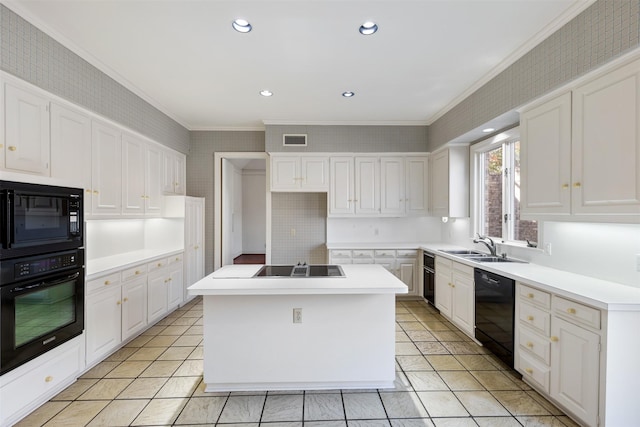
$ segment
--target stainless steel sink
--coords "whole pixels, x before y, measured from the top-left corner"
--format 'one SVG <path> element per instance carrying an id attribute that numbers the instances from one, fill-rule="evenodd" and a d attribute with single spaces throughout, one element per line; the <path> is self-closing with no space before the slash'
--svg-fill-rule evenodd
<path id="1" fill-rule="evenodd" d="M 489 256 L 488 254 L 484 254 L 484 253 L 472 250 L 441 250 L 442 252 L 454 255 L 463 256 Z"/>
<path id="2" fill-rule="evenodd" d="M 470 257 L 463 257 L 466 259 L 474 261 L 483 263 L 498 262 L 509 262 L 524 263 L 524 261 L 521 261 L 507 258 L 490 256 L 486 255 L 488 256 Z"/>

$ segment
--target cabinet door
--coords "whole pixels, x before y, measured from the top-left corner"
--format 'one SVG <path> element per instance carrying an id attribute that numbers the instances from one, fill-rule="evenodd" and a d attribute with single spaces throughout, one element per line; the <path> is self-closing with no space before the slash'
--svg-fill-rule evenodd
<path id="1" fill-rule="evenodd" d="M 119 286 L 88 295 L 86 299 L 86 353 L 87 363 L 91 363 L 108 353 L 121 343 L 121 289 Z"/>
<path id="2" fill-rule="evenodd" d="M 521 146 L 520 153 L 521 175 L 521 214 L 569 214 L 571 195 L 570 185 L 571 175 L 570 169 L 571 143 L 571 93 L 566 93 L 542 105 L 521 114 Z"/>
<path id="3" fill-rule="evenodd" d="M 123 149 L 122 158 L 123 169 L 122 182 L 122 191 L 123 199 L 122 212 L 126 214 L 133 214 L 140 215 L 144 214 L 145 198 L 145 151 L 146 147 L 144 142 L 130 135 L 124 134 L 122 137 L 122 145 Z"/>
<path id="4" fill-rule="evenodd" d="M 52 102 L 51 107 L 51 176 L 65 181 L 70 186 L 83 187 L 89 196 L 91 189 L 91 122 L 90 117 Z M 90 211 L 90 196 L 85 203 L 85 208 Z"/>
<path id="5" fill-rule="evenodd" d="M 164 269 L 148 275 L 148 324 L 162 316 L 168 311 L 168 279 L 166 271 Z"/>
<path id="6" fill-rule="evenodd" d="M 174 193 L 180 195 L 186 194 L 186 160 L 185 156 L 177 152 L 174 156 Z"/>
<path id="7" fill-rule="evenodd" d="M 120 213 L 121 209 L 121 181 L 122 177 L 121 170 L 122 165 L 121 136 L 118 130 L 98 122 L 92 122 L 92 215 L 115 215 Z"/>
<path id="8" fill-rule="evenodd" d="M 353 202 L 354 196 L 354 172 L 353 167 L 354 161 L 352 157 L 332 157 L 330 160 L 330 172 L 331 178 L 330 182 L 329 205 L 329 214 L 334 214 L 341 215 L 354 213 L 355 203 Z"/>
<path id="9" fill-rule="evenodd" d="M 450 269 L 442 268 L 442 264 L 436 265 L 435 288 L 435 304 L 436 306 L 444 316 L 451 318 L 452 314 L 452 304 L 451 271 Z"/>
<path id="10" fill-rule="evenodd" d="M 147 145 L 145 152 L 146 156 L 145 167 L 145 216 L 160 216 L 162 207 L 162 149 L 153 145 Z"/>
<path id="11" fill-rule="evenodd" d="M 355 213 L 358 215 L 378 215 L 380 212 L 380 182 L 379 159 L 376 157 L 356 157 L 355 160 Z"/>
<path id="12" fill-rule="evenodd" d="M 176 185 L 176 166 L 175 159 L 173 153 L 168 151 L 163 151 L 163 181 L 162 189 L 164 193 L 169 194 L 174 194 Z"/>
<path id="13" fill-rule="evenodd" d="M 309 191 L 327 191 L 329 188 L 329 162 L 328 157 L 322 156 L 302 156 L 300 159 L 300 186 L 302 190 Z"/>
<path id="14" fill-rule="evenodd" d="M 298 190 L 300 187 L 300 181 L 301 177 L 300 172 L 300 159 L 296 156 L 284 156 L 280 157 L 276 156 L 272 156 L 271 161 L 271 187 L 272 191 L 285 191 Z"/>
<path id="15" fill-rule="evenodd" d="M 122 339 L 125 340 L 144 328 L 147 324 L 147 281 L 146 277 L 142 277 L 131 282 L 125 283 L 122 287 Z"/>
<path id="16" fill-rule="evenodd" d="M 415 295 L 417 290 L 416 287 L 416 259 L 408 258 L 397 258 L 396 263 L 398 273 L 398 277 L 408 286 L 408 295 Z"/>
<path id="17" fill-rule="evenodd" d="M 32 92 L 5 84 L 5 117 L 6 169 L 46 176 L 50 176 L 50 138 L 49 115 L 49 100 Z"/>
<path id="18" fill-rule="evenodd" d="M 405 216 L 405 186 L 404 159 L 401 157 L 381 157 L 380 162 L 380 213 L 398 216 Z"/>
<path id="19" fill-rule="evenodd" d="M 593 426 L 597 425 L 599 401 L 599 335 L 553 316 L 551 328 L 552 337 L 551 358 L 551 395 L 588 425 Z"/>
<path id="20" fill-rule="evenodd" d="M 575 89 L 573 101 L 572 194 L 572 207 L 574 214 L 640 214 L 640 133 L 640 59 Z"/>
<path id="21" fill-rule="evenodd" d="M 469 275 L 458 272 L 454 269 L 452 279 L 452 292 L 453 296 L 452 319 L 457 325 L 470 335 L 474 336 L 474 326 L 475 322 L 474 313 L 474 306 L 475 302 L 473 277 Z"/>
<path id="22" fill-rule="evenodd" d="M 449 216 L 449 151 L 445 149 L 434 154 L 431 159 L 431 166 L 430 170 L 431 174 L 431 210 L 433 215 L 438 216 Z"/>
<path id="23" fill-rule="evenodd" d="M 168 284 L 167 288 L 168 296 L 168 308 L 169 310 L 178 306 L 182 303 L 184 294 L 183 262 L 177 262 L 170 265 L 168 273 Z"/>
<path id="24" fill-rule="evenodd" d="M 405 191 L 405 210 L 407 215 L 427 215 L 429 208 L 428 202 L 429 198 L 428 185 L 428 165 L 429 161 L 427 156 L 414 157 L 406 158 L 405 163 L 406 174 Z"/>
<path id="25" fill-rule="evenodd" d="M 203 244 L 204 234 L 204 199 L 198 198 L 187 198 L 186 202 L 185 223 L 185 232 L 186 236 L 185 249 L 185 288 L 191 285 L 204 277 L 204 248 Z M 184 297 L 187 298 L 186 291 Z"/>

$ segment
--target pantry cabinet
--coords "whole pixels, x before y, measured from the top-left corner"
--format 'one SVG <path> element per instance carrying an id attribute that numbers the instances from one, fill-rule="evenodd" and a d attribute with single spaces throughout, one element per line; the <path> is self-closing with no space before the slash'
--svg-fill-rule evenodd
<path id="1" fill-rule="evenodd" d="M 7 83 L 4 85 L 5 103 L 4 130 L 5 134 L 4 146 L 5 160 L 4 168 L 10 171 L 46 176 L 50 176 L 50 131 L 49 100 L 35 91 L 30 90 L 26 87 L 18 87 Z"/>
<path id="2" fill-rule="evenodd" d="M 271 154 L 271 191 L 289 191 L 326 192 L 329 188 L 329 159 L 327 156 L 307 155 L 291 155 Z"/>
<path id="3" fill-rule="evenodd" d="M 205 202 L 204 198 L 186 197 L 185 204 L 185 242 L 184 265 L 185 269 L 184 280 L 184 301 L 194 298 L 188 295 L 187 288 L 205 276 L 204 249 L 204 216 Z"/>
<path id="4" fill-rule="evenodd" d="M 442 314 L 450 320 L 464 332 L 473 338 L 475 335 L 475 291 L 473 275 L 473 268 L 461 263 L 454 262 L 446 258 L 436 256 L 435 297 L 435 306 L 439 309 Z"/>
<path id="5" fill-rule="evenodd" d="M 636 60 L 573 87 L 570 91 L 521 112 L 522 140 L 521 148 L 522 202 L 521 214 L 528 219 L 545 218 L 552 219 L 572 217 L 584 220 L 627 221 L 640 222 L 640 176 L 637 172 L 640 168 L 640 60 Z"/>

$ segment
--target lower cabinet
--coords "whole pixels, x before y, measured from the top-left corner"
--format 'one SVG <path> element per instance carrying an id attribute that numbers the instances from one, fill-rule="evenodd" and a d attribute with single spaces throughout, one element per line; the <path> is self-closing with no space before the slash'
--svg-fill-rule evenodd
<path id="1" fill-rule="evenodd" d="M 516 288 L 516 348 L 515 367 L 531 385 L 560 406 L 582 424 L 596 427 L 599 423 L 599 406 L 601 318 L 601 310 L 519 283 Z"/>
<path id="2" fill-rule="evenodd" d="M 475 304 L 474 287 L 473 268 L 466 265 L 449 260 L 449 259 L 436 256 L 435 299 L 435 304 L 442 314 L 469 336 L 474 337 L 475 313 Z"/>
<path id="3" fill-rule="evenodd" d="M 411 249 L 406 250 L 396 249 L 366 249 L 364 250 L 356 249 L 329 250 L 329 264 L 376 264 L 381 265 L 390 272 L 396 276 L 408 286 L 408 296 L 415 296 L 419 295 L 420 281 L 417 273 L 418 265 L 418 251 Z"/>

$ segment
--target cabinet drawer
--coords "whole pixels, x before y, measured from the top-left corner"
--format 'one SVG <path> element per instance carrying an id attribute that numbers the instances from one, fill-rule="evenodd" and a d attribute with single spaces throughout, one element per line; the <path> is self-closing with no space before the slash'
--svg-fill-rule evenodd
<path id="1" fill-rule="evenodd" d="M 541 388 L 544 392 L 549 393 L 550 375 L 550 369 L 539 362 L 535 361 L 534 358 L 522 352 L 520 352 L 518 356 L 518 364 L 520 373 L 530 382 Z"/>
<path id="2" fill-rule="evenodd" d="M 533 288 L 527 286 L 519 283 L 520 294 L 520 298 L 525 300 L 532 304 L 538 305 L 547 309 L 550 309 L 551 305 L 551 296 L 549 293 Z"/>
<path id="3" fill-rule="evenodd" d="M 100 289 L 106 286 L 115 286 L 119 285 L 121 281 L 121 277 L 120 273 L 115 273 L 110 275 L 104 276 L 100 278 L 92 280 L 87 282 L 86 287 L 86 292 L 89 293 Z"/>
<path id="4" fill-rule="evenodd" d="M 353 259 L 360 259 L 367 258 L 372 260 L 374 257 L 374 251 L 372 250 L 353 250 L 352 253 Z"/>
<path id="5" fill-rule="evenodd" d="M 183 254 L 177 254 L 168 258 L 167 257 L 167 262 L 169 265 L 184 261 L 183 260 Z"/>
<path id="6" fill-rule="evenodd" d="M 351 251 L 349 250 L 333 250 L 329 252 L 332 259 L 348 259 L 350 260 L 352 256 L 351 255 Z"/>
<path id="7" fill-rule="evenodd" d="M 147 264 L 148 273 L 149 272 L 155 271 L 165 267 L 169 264 L 168 263 L 167 259 L 161 259 L 154 261 Z"/>
<path id="8" fill-rule="evenodd" d="M 122 271 L 121 275 L 122 279 L 122 281 L 126 281 L 139 277 L 147 273 L 147 266 L 145 265 L 139 265 Z"/>
<path id="9" fill-rule="evenodd" d="M 408 258 L 417 258 L 417 250 L 397 250 L 397 257 Z"/>
<path id="10" fill-rule="evenodd" d="M 470 277 L 473 277 L 474 273 L 474 271 L 473 267 L 467 266 L 467 265 L 455 262 L 452 262 L 452 266 L 454 270 Z"/>
<path id="11" fill-rule="evenodd" d="M 600 310 L 572 301 L 559 297 L 554 297 L 553 302 L 553 313 L 572 322 L 582 324 L 599 330 L 601 326 L 601 314 Z"/>
<path id="12" fill-rule="evenodd" d="M 519 319 L 521 325 L 525 325 L 548 337 L 550 333 L 550 314 L 547 312 L 541 309 L 525 303 L 519 303 Z"/>
<path id="13" fill-rule="evenodd" d="M 395 256 L 395 251 L 393 250 L 375 250 L 374 253 L 374 257 L 377 258 L 394 258 Z"/>
<path id="14" fill-rule="evenodd" d="M 549 339 L 525 328 L 519 328 L 519 343 L 520 350 L 536 356 L 548 366 L 550 362 L 550 348 L 551 348 Z"/>

